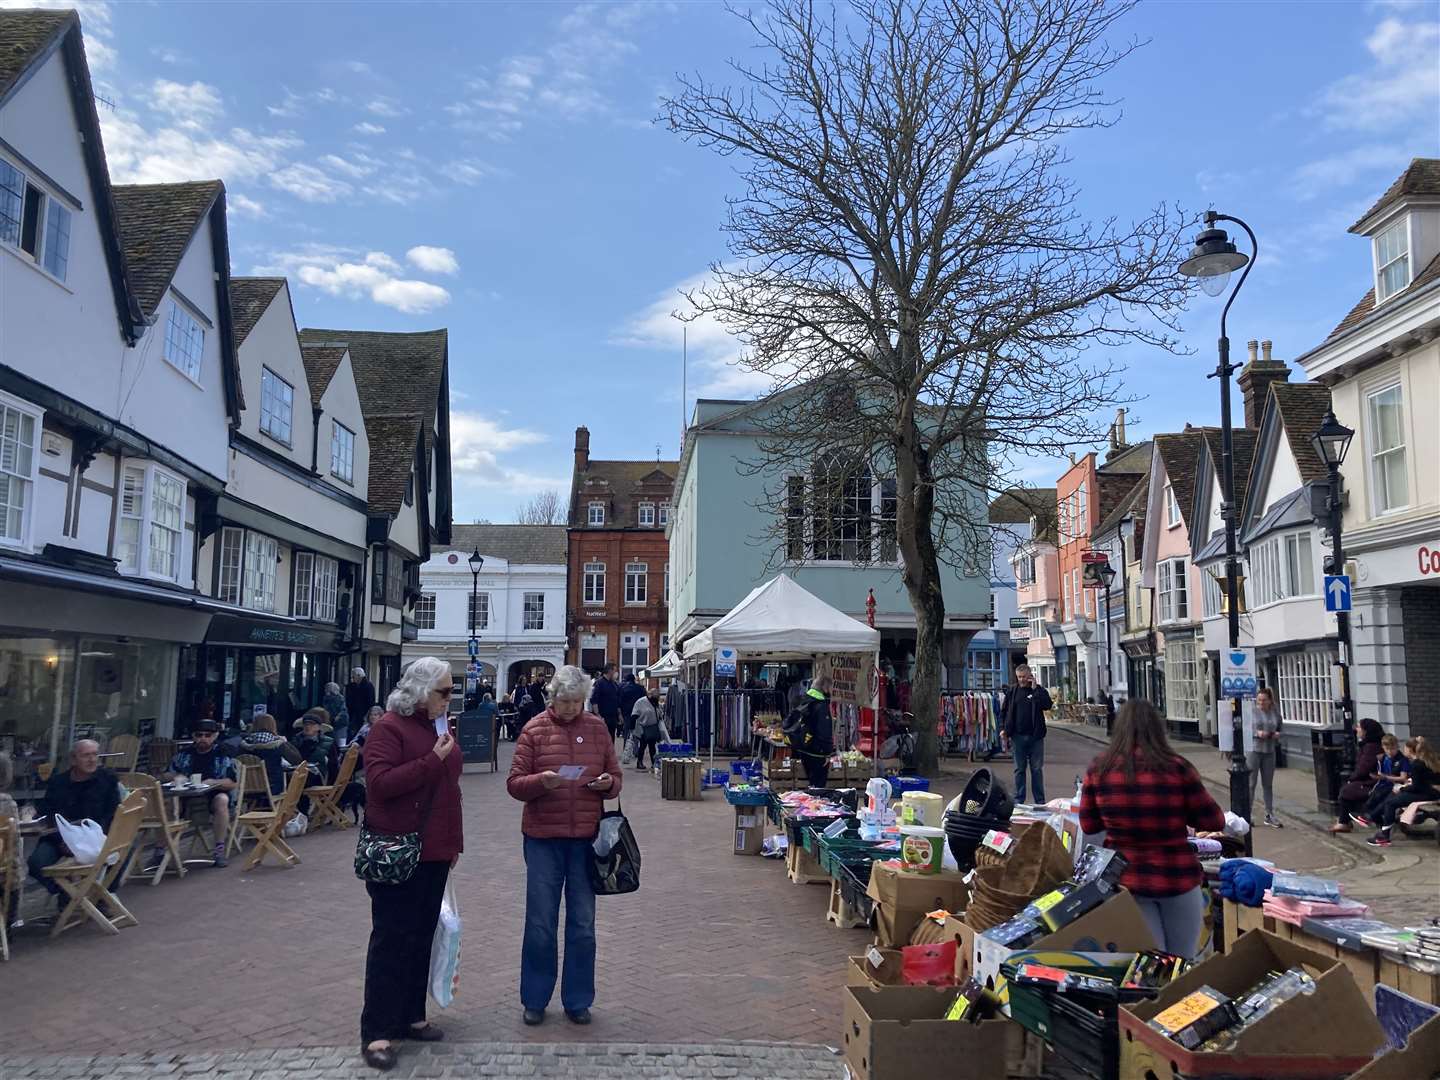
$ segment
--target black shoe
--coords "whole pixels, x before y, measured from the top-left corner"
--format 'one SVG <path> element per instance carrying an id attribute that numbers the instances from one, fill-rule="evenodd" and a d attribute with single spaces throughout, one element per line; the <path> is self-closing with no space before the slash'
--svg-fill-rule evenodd
<path id="1" fill-rule="evenodd" d="M 437 1042 L 444 1039 L 444 1031 L 433 1024 L 427 1023 L 420 1027 L 409 1026 L 403 1038 L 410 1040 L 425 1042 Z"/>
<path id="2" fill-rule="evenodd" d="M 393 1046 L 384 1048 L 370 1049 L 362 1046 L 362 1056 L 367 1065 L 379 1071 L 390 1071 L 397 1064 L 397 1056 Z"/>
<path id="3" fill-rule="evenodd" d="M 528 1026 L 538 1026 L 543 1022 L 545 1014 L 543 1010 L 525 1008 L 523 1012 L 522 1019 L 524 1024 Z"/>
<path id="4" fill-rule="evenodd" d="M 575 1011 L 566 1011 L 567 1018 L 573 1023 L 579 1025 L 589 1025 L 592 1020 L 590 1009 L 582 1009 Z"/>

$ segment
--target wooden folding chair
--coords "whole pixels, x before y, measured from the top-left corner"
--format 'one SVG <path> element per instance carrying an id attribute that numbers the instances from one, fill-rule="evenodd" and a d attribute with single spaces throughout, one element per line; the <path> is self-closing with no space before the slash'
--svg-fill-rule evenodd
<path id="1" fill-rule="evenodd" d="M 230 832 L 227 841 L 227 856 L 240 848 L 243 839 L 240 827 L 240 820 L 250 802 L 258 802 L 267 810 L 273 810 L 275 801 L 270 789 L 268 774 L 263 761 L 254 755 L 242 755 L 236 759 L 239 772 L 236 811 L 232 816 Z"/>
<path id="2" fill-rule="evenodd" d="M 143 773 L 125 773 L 119 779 L 127 789 L 144 795 L 144 809 L 137 832 L 136 856 L 129 861 L 119 881 L 123 886 L 134 875 L 150 875 L 152 885 L 158 885 L 167 872 L 173 872 L 182 879 L 186 871 L 180 852 L 179 841 L 189 827 L 187 821 L 172 821 L 169 816 L 167 801 L 161 789 L 160 780 Z M 161 851 L 160 861 L 152 870 L 141 866 L 143 859 L 141 854 L 147 845 L 147 841 Z"/>
<path id="3" fill-rule="evenodd" d="M 159 777 L 168 771 L 177 749 L 177 743 L 174 739 L 151 738 L 146 746 L 145 752 L 148 772 L 154 776 Z"/>
<path id="4" fill-rule="evenodd" d="M 237 815 L 237 820 L 247 835 L 244 839 L 255 839 L 256 845 L 243 867 L 247 872 L 261 864 L 267 851 L 273 853 L 287 866 L 297 865 L 301 860 L 283 837 L 284 826 L 294 818 L 309 775 L 309 770 L 302 764 L 294 770 L 279 805 L 274 810 L 249 812 Z"/>
<path id="5" fill-rule="evenodd" d="M 85 915 L 108 933 L 117 935 L 122 927 L 138 925 L 138 921 L 110 890 L 130 852 L 144 813 L 145 799 L 143 792 L 137 791 L 127 796 L 116 812 L 99 857 L 93 864 L 82 864 L 68 858 L 45 868 L 44 872 L 69 898 L 51 932 L 51 938 L 82 922 Z"/>
<path id="6" fill-rule="evenodd" d="M 355 772 L 360 750 L 358 745 L 352 744 L 344 755 L 334 783 L 308 788 L 306 792 L 311 801 L 310 820 L 311 829 L 328 823 L 340 829 L 350 828 L 351 823 L 339 808 L 340 801 Z"/>
<path id="7" fill-rule="evenodd" d="M 112 760 L 108 766 L 117 773 L 131 773 L 136 770 L 140 751 L 140 740 L 137 736 L 129 734 L 120 734 L 109 739 L 108 752 L 113 753 L 123 754 L 123 757 Z"/>
<path id="8" fill-rule="evenodd" d="M 11 898 L 20 888 L 23 882 L 24 870 L 16 868 L 20 850 L 20 838 L 16 819 L 7 815 L 0 818 L 0 961 L 9 961 L 8 927 Z"/>

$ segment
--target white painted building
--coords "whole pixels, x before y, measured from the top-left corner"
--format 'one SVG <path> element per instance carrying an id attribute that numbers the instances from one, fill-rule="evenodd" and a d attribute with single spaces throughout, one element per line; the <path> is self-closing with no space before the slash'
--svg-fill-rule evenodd
<path id="1" fill-rule="evenodd" d="M 212 612 L 195 586 L 199 539 L 225 485 L 229 426 L 240 415 L 241 399 L 230 329 L 224 188 L 220 182 L 120 187 L 109 183 L 77 16 L 64 11 L 0 11 L 0 38 L 8 49 L 0 85 L 0 593 L 0 744 L 51 754 L 78 735 L 171 734 L 175 724 L 177 649 L 203 639 Z"/>
<path id="2" fill-rule="evenodd" d="M 449 546 L 437 547 L 420 572 L 421 594 L 414 611 L 418 639 L 405 645 L 405 662 L 429 654 L 448 660 L 457 679 L 465 676 L 473 606 L 475 635 L 479 643 L 479 682 L 503 695 L 519 675 L 551 675 L 564 661 L 566 647 L 567 529 L 563 526 L 499 525 L 455 525 Z M 469 560 L 477 552 L 483 561 L 477 578 Z"/>
<path id="3" fill-rule="evenodd" d="M 1343 520 L 1344 548 L 1354 571 L 1352 692 L 1358 717 L 1371 716 L 1396 734 L 1440 738 L 1440 467 L 1440 214 L 1440 159 L 1416 159 L 1349 231 L 1368 240 L 1371 265 L 1365 275 L 1370 288 L 1321 345 L 1297 359 L 1309 378 L 1328 386 L 1337 420 L 1356 432 L 1342 470 L 1346 498 Z M 1357 257 L 1357 279 L 1364 263 Z"/>

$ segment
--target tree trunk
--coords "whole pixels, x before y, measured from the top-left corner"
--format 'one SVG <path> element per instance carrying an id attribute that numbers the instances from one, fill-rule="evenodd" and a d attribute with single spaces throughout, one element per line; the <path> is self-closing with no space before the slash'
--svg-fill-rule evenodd
<path id="1" fill-rule="evenodd" d="M 942 650 L 945 607 L 932 525 L 935 508 L 934 490 L 929 460 L 910 416 L 896 450 L 897 516 L 898 543 L 905 563 L 903 577 L 916 619 L 916 659 L 911 681 L 911 708 L 915 718 L 916 768 L 923 777 L 936 775 L 940 764 L 938 727 L 943 666 Z"/>

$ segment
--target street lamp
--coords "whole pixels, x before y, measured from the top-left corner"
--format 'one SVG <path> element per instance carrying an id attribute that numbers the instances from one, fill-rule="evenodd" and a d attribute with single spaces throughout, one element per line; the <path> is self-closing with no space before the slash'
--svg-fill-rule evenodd
<path id="1" fill-rule="evenodd" d="M 478 605 L 478 578 L 484 563 L 484 558 L 479 554 L 478 545 L 467 561 L 472 572 L 472 601 L 470 607 L 470 621 L 469 662 L 475 665 L 477 689 L 479 684 L 478 675 L 478 644 L 477 627 Z"/>
<path id="2" fill-rule="evenodd" d="M 1258 255 L 1258 241 L 1248 224 L 1235 217 L 1208 210 L 1204 216 L 1205 228 L 1197 237 L 1190 257 L 1179 265 L 1179 273 L 1196 279 L 1206 295 L 1220 296 L 1235 269 L 1242 272 L 1221 313 L 1217 369 L 1209 376 L 1220 379 L 1222 446 L 1222 518 L 1224 523 L 1228 642 L 1231 652 L 1239 648 L 1239 613 L 1235 477 L 1230 392 L 1231 375 L 1240 365 L 1231 365 L 1225 320 Z M 1232 745 L 1229 774 L 1232 811 L 1250 822 L 1251 804 L 1249 773 L 1243 747 L 1242 704 L 1239 696 L 1232 698 Z M 1238 251 L 1226 232 L 1215 225 L 1224 220 L 1238 225 L 1248 235 L 1252 249 L 1250 256 Z M 1247 856 L 1253 849 L 1251 831 L 1245 837 Z"/>
<path id="3" fill-rule="evenodd" d="M 1343 483 L 1340 470 L 1355 432 L 1339 423 L 1332 410 L 1328 410 L 1320 426 L 1311 437 L 1311 445 L 1328 469 L 1329 481 L 1325 507 L 1327 518 L 1326 526 L 1333 546 L 1326 572 L 1337 575 L 1344 573 L 1345 560 L 1342 533 Z M 1337 637 L 1342 650 L 1339 665 L 1341 706 L 1347 740 L 1354 725 L 1354 709 L 1351 695 L 1348 669 L 1352 659 L 1349 611 L 1337 611 Z"/>
<path id="4" fill-rule="evenodd" d="M 1098 572 L 1105 590 L 1105 627 L 1106 673 L 1107 686 L 1106 693 L 1106 718 L 1107 734 L 1112 733 L 1114 713 L 1113 690 L 1113 648 L 1111 640 L 1112 598 L 1112 586 L 1117 572 L 1107 561 Z"/>

